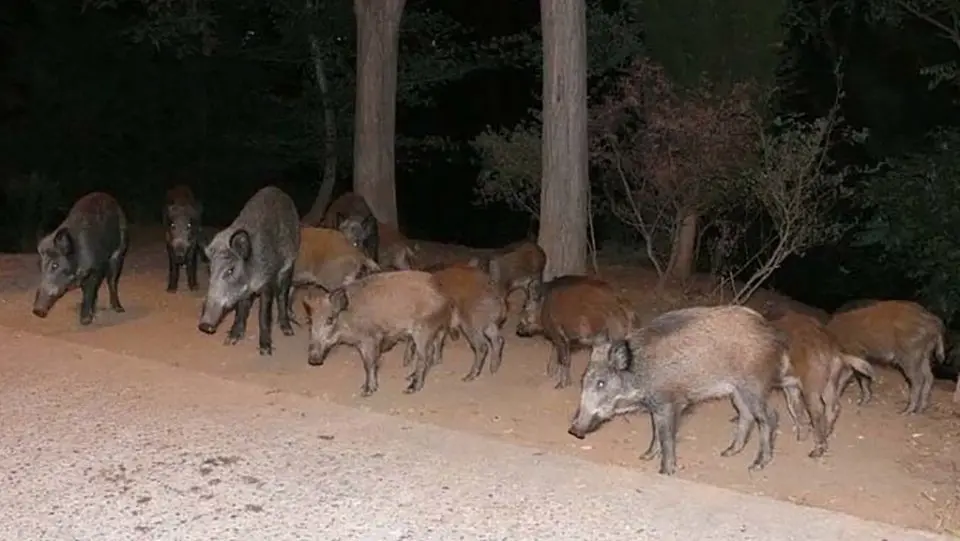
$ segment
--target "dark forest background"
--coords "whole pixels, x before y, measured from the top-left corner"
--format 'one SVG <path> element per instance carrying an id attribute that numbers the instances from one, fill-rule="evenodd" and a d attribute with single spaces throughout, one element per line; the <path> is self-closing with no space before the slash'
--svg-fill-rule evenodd
<path id="1" fill-rule="evenodd" d="M 246 199 L 266 183 L 275 183 L 292 195 L 305 214 L 315 199 L 324 168 L 324 109 L 335 113 L 337 162 L 335 194 L 351 189 L 356 35 L 350 1 L 127 1 L 7 0 L 0 5 L 0 182 L 3 190 L 0 247 L 5 252 L 32 251 L 38 231 L 50 230 L 79 195 L 96 189 L 118 196 L 134 223 L 159 223 L 163 192 L 174 183 L 189 182 L 204 203 L 207 223 L 228 224 Z M 751 35 L 775 36 L 776 64 L 767 70 L 779 89 L 776 113 L 814 119 L 828 114 L 837 94 L 838 72 L 843 84 L 837 108 L 845 126 L 868 133 L 862 144 L 830 147 L 834 167 L 852 172 L 842 177 L 848 196 L 830 209 L 832 222 L 843 225 L 843 234 L 788 259 L 773 275 L 771 285 L 802 301 L 830 309 L 853 297 L 917 298 L 949 320 L 960 310 L 960 84 L 955 71 L 960 52 L 960 8 L 949 0 L 883 1 L 834 0 L 774 2 L 760 0 L 592 1 L 587 1 L 591 104 L 600 103 L 638 58 L 647 56 L 694 74 L 702 51 L 733 59 Z M 410 237 L 485 247 L 501 245 L 525 236 L 531 227 L 531 215 L 500 201 L 481 203 L 478 189 L 498 164 L 484 159 L 477 137 L 510 133 L 536 119 L 541 85 L 540 12 L 536 0 L 408 0 L 402 21 L 397 110 L 397 203 L 401 230 Z M 595 213 L 600 248 L 641 252 L 641 240 L 599 210 Z M 752 28 L 733 14 L 776 8 L 778 30 Z M 330 88 L 324 96 L 314 89 L 318 58 Z"/>

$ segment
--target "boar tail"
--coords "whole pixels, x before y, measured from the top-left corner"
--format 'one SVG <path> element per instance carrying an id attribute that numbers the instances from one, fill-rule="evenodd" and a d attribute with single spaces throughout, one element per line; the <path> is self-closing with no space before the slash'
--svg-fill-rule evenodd
<path id="1" fill-rule="evenodd" d="M 843 354 L 841 357 L 844 364 L 855 371 L 874 380 L 874 371 L 872 366 L 867 361 L 860 357 L 847 354 Z"/>

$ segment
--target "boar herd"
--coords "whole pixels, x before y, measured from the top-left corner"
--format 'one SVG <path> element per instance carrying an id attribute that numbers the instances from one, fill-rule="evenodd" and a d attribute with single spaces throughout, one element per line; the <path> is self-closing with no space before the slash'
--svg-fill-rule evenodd
<path id="1" fill-rule="evenodd" d="M 207 241 L 201 235 L 202 207 L 187 185 L 169 189 L 163 210 L 168 262 L 168 291 L 177 291 L 181 266 L 186 268 L 188 289 L 196 291 L 198 259 L 209 264 L 209 282 L 197 325 L 199 332 L 214 334 L 229 311 L 235 314 L 224 343 L 235 344 L 243 338 L 254 299 L 259 301 L 259 354 L 273 354 L 273 317 L 286 337 L 295 333 L 295 293 L 300 290 L 309 336 L 306 358 L 309 365 L 322 365 L 336 345 L 350 345 L 358 351 L 364 368 L 363 397 L 377 392 L 381 354 L 404 342 L 403 366 L 414 365 L 405 392 L 420 392 L 431 367 L 441 362 L 446 339 L 465 338 L 475 357 L 463 381 L 475 380 L 487 365 L 492 375 L 502 364 L 509 295 L 519 289 L 524 297 L 515 334 L 522 337 L 541 335 L 553 345 L 545 370 L 560 389 L 572 384 L 571 354 L 578 349 L 590 349 L 588 365 L 581 378 L 580 401 L 567 432 L 582 439 L 615 416 L 642 411 L 650 414 L 653 436 L 643 459 L 660 458 L 660 473 L 675 473 L 677 430 L 683 412 L 704 401 L 728 397 L 736 412 L 734 437 L 722 456 L 740 454 L 756 426 L 760 449 L 749 469 L 762 469 L 772 460 L 779 415 L 769 401 L 775 390 L 782 392 L 799 441 L 812 429 L 814 458 L 824 455 L 840 411 L 840 398 L 851 377 L 857 379 L 862 406 L 872 399 L 873 363 L 891 364 L 904 373 L 911 392 L 903 413 L 918 414 L 929 408 L 933 375 L 930 362 L 944 362 L 944 323 L 916 302 L 868 299 L 846 305 L 827 318 L 769 306 L 764 311 L 733 305 L 691 307 L 666 312 L 643 324 L 629 301 L 601 278 L 567 274 L 544 282 L 545 252 L 533 241 L 525 240 L 462 261 L 431 266 L 417 266 L 414 246 L 394 228 L 378 221 L 362 196 L 351 192 L 333 201 L 320 224 L 302 224 L 293 200 L 275 185 L 262 188 L 248 200 L 233 222 Z M 89 325 L 94 320 L 99 286 L 106 279 L 111 309 L 123 313 L 117 286 L 129 244 L 127 221 L 119 203 L 107 193 L 95 192 L 78 199 L 62 223 L 38 243 L 41 276 L 32 311 L 42 319 L 68 290 L 81 288 L 80 325 Z M 960 381 L 953 400 L 960 401 Z"/>

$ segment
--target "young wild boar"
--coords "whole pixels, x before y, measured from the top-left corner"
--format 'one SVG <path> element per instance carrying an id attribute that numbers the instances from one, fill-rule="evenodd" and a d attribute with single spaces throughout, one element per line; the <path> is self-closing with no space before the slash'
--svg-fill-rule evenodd
<path id="1" fill-rule="evenodd" d="M 834 314 L 826 328 L 836 339 L 844 352 L 877 363 L 894 364 L 902 370 L 910 387 L 910 398 L 902 413 L 910 414 L 923 412 L 929 405 L 929 397 L 934 379 L 931 367 L 931 354 L 941 361 L 944 357 L 944 325 L 941 319 L 913 301 L 874 301 L 865 306 Z M 867 404 L 873 396 L 870 381 L 857 374 L 860 391 L 860 404 Z M 840 393 L 853 374 L 846 370 L 840 382 Z"/>
<path id="2" fill-rule="evenodd" d="M 364 198 L 355 192 L 347 192 L 333 201 L 326 211 L 322 225 L 327 228 L 338 229 L 342 232 L 352 244 L 362 250 L 370 258 L 379 263 L 379 223 L 373 214 Z"/>
<path id="3" fill-rule="evenodd" d="M 805 439 L 807 423 L 812 424 L 815 446 L 809 454 L 811 458 L 821 457 L 827 450 L 829 437 L 832 433 L 840 410 L 839 382 L 845 370 L 853 370 L 873 379 L 873 369 L 865 360 L 842 352 L 839 345 L 815 317 L 795 312 L 787 311 L 771 322 L 789 337 L 789 356 L 793 375 L 799 379 L 800 387 L 786 387 L 788 411 L 796 428 L 798 441 Z"/>
<path id="4" fill-rule="evenodd" d="M 494 283 L 503 289 L 503 297 L 508 297 L 514 290 L 521 289 L 525 292 L 524 297 L 524 303 L 528 302 L 534 292 L 542 283 L 546 257 L 542 248 L 534 242 L 529 240 L 524 240 L 510 244 L 487 255 L 473 258 L 469 261 L 470 265 L 480 268 L 489 274 Z"/>
<path id="5" fill-rule="evenodd" d="M 256 193 L 249 199 L 231 225 L 217 234 L 206 247 L 206 254 L 210 264 L 210 280 L 198 326 L 201 332 L 213 335 L 228 310 L 235 309 L 235 319 L 224 343 L 231 345 L 243 338 L 253 299 L 259 295 L 259 351 L 261 355 L 273 355 L 272 333 L 273 302 L 276 297 L 278 308 L 278 323 L 284 335 L 294 335 L 287 304 L 300 242 L 299 217 L 294 202 L 285 192 L 274 186 L 267 186 Z"/>
<path id="6" fill-rule="evenodd" d="M 188 289 L 192 291 L 198 290 L 197 274 L 200 244 L 202 205 L 195 197 L 190 187 L 180 184 L 168 190 L 162 215 L 164 227 L 166 231 L 166 247 L 168 259 L 168 292 L 175 292 L 178 288 L 181 265 L 186 267 Z"/>
<path id="7" fill-rule="evenodd" d="M 380 355 L 402 340 L 411 340 L 414 346 L 406 351 L 416 357 L 416 366 L 405 393 L 413 393 L 422 389 L 428 369 L 441 354 L 442 342 L 449 327 L 461 325 L 456 311 L 451 301 L 440 291 L 431 274 L 419 271 L 389 271 L 370 275 L 325 294 L 310 294 L 303 301 L 310 329 L 308 353 L 308 364 L 321 366 L 331 350 L 339 344 L 352 345 L 360 352 L 365 372 L 365 380 L 361 390 L 361 396 L 369 396 L 378 390 L 378 371 Z"/>
<path id="8" fill-rule="evenodd" d="M 80 286 L 82 293 L 79 321 L 84 326 L 91 324 L 95 315 L 98 291 L 103 281 L 107 281 L 110 307 L 117 313 L 124 312 L 118 293 L 118 284 L 128 246 L 127 220 L 123 211 L 113 196 L 100 192 L 93 192 L 77 200 L 62 223 L 51 233 L 39 241 L 37 249 L 40 259 L 41 280 L 36 293 L 32 311 L 38 317 L 45 318 L 56 302 L 69 290 Z"/>
<path id="9" fill-rule="evenodd" d="M 735 438 L 721 456 L 732 456 L 742 451 L 755 421 L 759 432 L 759 452 L 749 469 L 762 469 L 773 458 L 773 437 L 778 421 L 776 411 L 768 403 L 769 395 L 788 369 L 787 338 L 754 310 L 740 306 L 686 308 L 665 313 L 641 328 L 630 332 L 625 340 L 600 340 L 593 346 L 590 362 L 583 378 L 580 403 L 569 430 L 570 435 L 581 439 L 615 416 L 638 411 L 650 411 L 652 421 L 652 441 L 642 458 L 648 460 L 661 455 L 660 474 L 675 474 L 677 424 L 681 415 L 688 407 L 710 399 L 731 397 L 738 415 Z"/>
<path id="10" fill-rule="evenodd" d="M 558 378 L 556 389 L 565 387 L 571 383 L 571 354 L 575 349 L 592 346 L 600 339 L 624 337 L 636 324 L 636 314 L 627 301 L 618 295 L 608 283 L 592 277 L 565 274 L 533 289 L 523 308 L 516 330 L 517 336 L 526 337 L 541 333 L 554 346 L 554 356 L 548 361 L 547 374 Z"/>
<path id="11" fill-rule="evenodd" d="M 439 288 L 453 302 L 459 313 L 460 319 L 459 331 L 465 336 L 476 358 L 463 381 L 471 381 L 480 375 L 488 355 L 490 359 L 490 374 L 496 373 L 501 363 L 504 340 L 501 334 L 501 329 L 506 319 L 507 309 L 505 300 L 499 288 L 492 284 L 488 275 L 478 268 L 461 264 L 455 264 L 440 268 L 432 273 Z"/>

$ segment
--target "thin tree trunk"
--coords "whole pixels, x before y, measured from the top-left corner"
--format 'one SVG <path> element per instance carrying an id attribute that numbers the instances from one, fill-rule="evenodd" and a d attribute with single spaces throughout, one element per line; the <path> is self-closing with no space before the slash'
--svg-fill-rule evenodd
<path id="1" fill-rule="evenodd" d="M 353 0 L 357 24 L 357 88 L 354 143 L 354 191 L 364 197 L 376 218 L 382 223 L 397 225 L 397 213 L 395 179 L 395 148 L 397 69 L 399 42 L 399 31 L 405 0 Z"/>
<path id="2" fill-rule="evenodd" d="M 695 269 L 698 222 L 698 213 L 686 211 L 678 214 L 678 230 L 672 248 L 673 253 L 671 259 L 671 263 L 667 274 L 670 278 L 684 283 L 692 277 Z"/>
<path id="3" fill-rule="evenodd" d="M 586 75 L 587 70 L 586 39 L 586 13 L 584 0 L 541 0 L 544 56 L 543 91 L 543 159 L 540 211 L 539 243 L 546 253 L 547 262 L 543 277 L 548 280 L 564 274 L 585 274 L 587 269 L 587 231 L 589 190 L 588 163 Z"/>
<path id="4" fill-rule="evenodd" d="M 326 76 L 321 47 L 319 41 L 312 33 L 309 37 L 315 80 L 323 101 L 324 143 L 323 171 L 319 189 L 316 197 L 310 209 L 302 220 L 306 225 L 316 226 L 322 221 L 325 211 L 331 200 L 336 181 L 337 165 L 337 137 L 335 113 L 330 99 L 329 84 Z"/>

